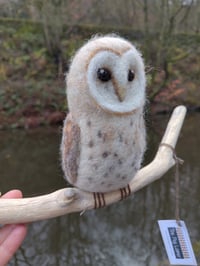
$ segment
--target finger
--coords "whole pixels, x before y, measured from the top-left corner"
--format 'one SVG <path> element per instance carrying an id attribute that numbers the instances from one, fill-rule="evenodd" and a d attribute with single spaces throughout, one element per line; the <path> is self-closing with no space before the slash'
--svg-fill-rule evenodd
<path id="1" fill-rule="evenodd" d="M 4 227 L 0 229 L 0 245 L 1 245 L 12 231 L 16 225 L 5 225 Z M 3 195 L 0 199 L 1 201 L 1 198 L 21 198 L 22 196 L 22 192 L 19 190 L 12 190 Z"/>
<path id="2" fill-rule="evenodd" d="M 14 189 L 16 190 L 12 190 L 4 194 L 1 198 L 8 198 L 6 199 L 11 198 L 22 198 L 22 192 L 20 190 Z"/>
<path id="3" fill-rule="evenodd" d="M 1 257 L 0 265 L 7 265 L 8 262 L 14 254 L 21 244 L 24 239 L 26 235 L 27 229 L 25 225 L 22 224 L 18 225 L 12 226 L 12 231 L 11 229 L 5 240 L 0 246 L 0 259 Z"/>
<path id="4" fill-rule="evenodd" d="M 7 225 L 3 226 L 0 230 L 0 245 L 2 244 L 13 230 L 16 226 L 17 225 Z"/>

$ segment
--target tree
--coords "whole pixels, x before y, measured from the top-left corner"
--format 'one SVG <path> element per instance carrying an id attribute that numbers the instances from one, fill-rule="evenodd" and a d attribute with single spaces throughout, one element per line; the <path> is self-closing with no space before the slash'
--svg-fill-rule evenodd
<path id="1" fill-rule="evenodd" d="M 90 1 L 85 0 L 80 2 L 79 1 L 61 0 L 51 0 L 47 1 L 37 0 L 33 0 L 29 3 L 32 10 L 32 14 L 36 19 L 41 21 L 43 30 L 44 36 L 45 45 L 47 49 L 49 54 L 53 57 L 55 63 L 58 67 L 58 75 L 63 75 L 63 67 L 65 63 L 65 60 L 62 43 L 62 38 L 65 33 L 65 38 L 67 38 L 69 34 L 73 31 L 74 25 L 78 23 L 86 16 L 89 9 L 91 5 Z M 69 27 L 65 30 L 67 25 Z"/>
<path id="2" fill-rule="evenodd" d="M 164 74 L 163 81 L 158 83 L 160 84 L 154 87 L 150 95 L 150 99 L 154 99 L 154 98 L 160 91 L 164 87 L 170 76 L 170 67 L 171 63 L 181 59 L 187 56 L 187 52 L 178 56 L 174 54 L 174 34 L 178 32 L 179 21 L 182 21 L 182 23 L 187 19 L 194 3 L 192 0 L 186 4 L 188 5 L 183 4 L 182 1 L 178 0 L 171 1 L 167 0 L 156 0 L 151 2 L 151 7 L 157 15 L 153 21 L 154 23 L 154 33 L 156 37 L 156 46 L 155 41 L 149 42 L 148 40 L 148 48 L 145 49 L 148 60 L 153 66 L 156 69 L 161 69 Z M 152 78 L 150 83 L 155 84 L 155 80 L 159 71 L 154 71 L 151 76 Z M 144 0 L 144 18 L 148 9 L 147 0 Z M 145 34 L 149 34 L 149 31 L 145 30 Z M 144 21 L 149 24 L 147 20 Z"/>

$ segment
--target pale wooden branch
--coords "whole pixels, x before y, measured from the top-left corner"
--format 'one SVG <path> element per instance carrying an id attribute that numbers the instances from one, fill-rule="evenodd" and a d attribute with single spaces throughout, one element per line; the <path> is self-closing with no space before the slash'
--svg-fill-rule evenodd
<path id="1" fill-rule="evenodd" d="M 36 221 L 55 217 L 74 212 L 80 212 L 95 208 L 94 198 L 94 194 L 92 193 L 85 192 L 76 188 L 65 188 L 56 191 L 50 194 L 30 198 L 16 199 L 0 199 L 0 224 L 23 223 Z M 159 146 L 157 153 L 154 159 L 151 163 L 139 170 L 132 180 L 129 185 L 132 193 L 137 191 L 163 176 L 175 163 L 173 155 L 173 151 L 170 147 L 162 145 L 163 146 Z M 164 135 L 161 142 L 169 145 L 174 149 L 186 114 L 186 108 L 183 106 L 179 106 L 175 108 L 168 124 Z M 116 191 L 104 194 L 105 206 L 118 201 L 121 199 L 121 194 L 120 189 Z"/>

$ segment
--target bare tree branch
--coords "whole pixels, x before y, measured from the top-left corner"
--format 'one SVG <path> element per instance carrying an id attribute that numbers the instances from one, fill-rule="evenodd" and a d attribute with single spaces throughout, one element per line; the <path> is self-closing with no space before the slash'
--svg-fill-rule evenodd
<path id="1" fill-rule="evenodd" d="M 55 217 L 74 212 L 82 212 L 91 209 L 105 206 L 118 201 L 141 189 L 161 177 L 175 164 L 175 160 L 173 156 L 173 150 L 175 147 L 186 113 L 186 108 L 183 106 L 178 106 L 174 111 L 169 121 L 164 135 L 160 144 L 166 144 L 159 146 L 156 156 L 152 162 L 138 171 L 138 172 L 132 180 L 127 188 L 122 189 L 108 193 L 103 194 L 101 193 L 91 193 L 85 192 L 76 188 L 65 188 L 54 192 L 50 194 L 36 197 L 19 199 L 0 199 L 0 224 L 22 223 L 31 222 Z"/>

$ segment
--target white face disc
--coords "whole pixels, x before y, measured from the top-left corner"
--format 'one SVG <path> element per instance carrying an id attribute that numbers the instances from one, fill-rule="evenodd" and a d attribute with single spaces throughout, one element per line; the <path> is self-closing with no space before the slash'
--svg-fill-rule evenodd
<path id="1" fill-rule="evenodd" d="M 92 58 L 88 66 L 87 71 L 87 80 L 90 94 L 99 106 L 106 111 L 114 113 L 129 113 L 143 106 L 145 99 L 145 81 L 144 66 L 140 55 L 134 47 L 120 55 L 116 53 L 109 50 L 107 51 L 105 50 L 97 52 Z"/>

